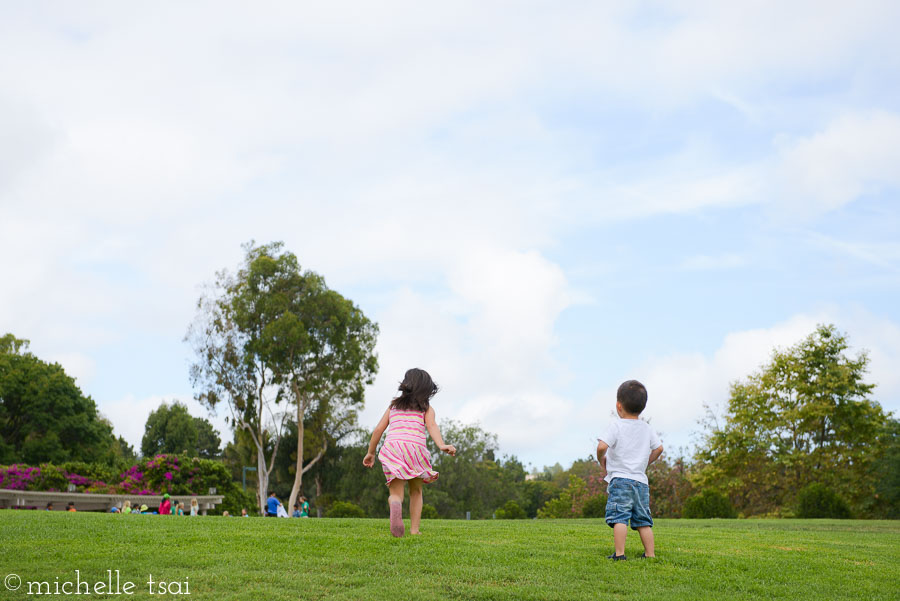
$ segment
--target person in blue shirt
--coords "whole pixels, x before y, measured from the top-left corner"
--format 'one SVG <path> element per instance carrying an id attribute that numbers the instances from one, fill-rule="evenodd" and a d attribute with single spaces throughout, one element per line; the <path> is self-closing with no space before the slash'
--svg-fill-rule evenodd
<path id="1" fill-rule="evenodd" d="M 267 510 L 266 517 L 277 517 L 277 513 L 278 507 L 281 503 L 277 498 L 274 491 L 270 491 L 267 501 Z"/>

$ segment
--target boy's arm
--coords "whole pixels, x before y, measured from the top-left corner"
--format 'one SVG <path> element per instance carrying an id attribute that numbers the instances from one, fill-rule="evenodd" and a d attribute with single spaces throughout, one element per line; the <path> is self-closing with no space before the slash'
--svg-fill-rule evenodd
<path id="1" fill-rule="evenodd" d="M 649 457 L 648 466 L 659 458 L 663 452 L 663 447 L 661 444 L 660 446 L 652 450 Z"/>
<path id="2" fill-rule="evenodd" d="M 607 443 L 599 439 L 596 454 L 597 452 L 597 459 L 604 471 L 606 471 L 606 453 L 609 447 Z"/>

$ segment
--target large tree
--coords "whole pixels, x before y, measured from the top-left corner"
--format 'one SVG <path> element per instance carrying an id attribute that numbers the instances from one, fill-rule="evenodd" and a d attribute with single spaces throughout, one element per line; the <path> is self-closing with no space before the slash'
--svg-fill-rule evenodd
<path id="1" fill-rule="evenodd" d="M 256 248 L 251 244 L 245 246 L 244 263 L 234 275 L 225 270 L 217 273 L 215 282 L 197 303 L 197 314 L 186 335 L 194 350 L 197 358 L 190 371 L 192 383 L 197 391 L 197 399 L 212 410 L 223 404 L 227 405 L 230 415 L 227 419 L 233 427 L 249 434 L 256 450 L 257 502 L 262 513 L 269 486 L 269 480 L 280 443 L 287 413 L 281 409 L 285 394 L 275 384 L 278 377 L 277 354 L 274 358 L 267 342 L 271 337 L 271 322 L 278 317 L 269 306 L 270 298 L 282 279 L 291 275 L 296 269 L 291 257 L 273 257 L 270 248 Z"/>
<path id="2" fill-rule="evenodd" d="M 140 450 L 146 458 L 161 453 L 185 454 L 194 457 L 209 458 L 219 457 L 221 440 L 210 422 L 204 418 L 191 416 L 186 406 L 176 401 L 171 404 L 163 403 L 148 416 Z"/>
<path id="3" fill-rule="evenodd" d="M 357 410 L 364 404 L 364 387 L 371 383 L 377 369 L 377 360 L 374 350 L 378 328 L 352 302 L 326 287 L 322 278 L 307 272 L 294 290 L 287 312 L 303 329 L 303 335 L 295 338 L 296 342 L 284 355 L 284 384 L 288 386 L 294 409 L 298 437 L 295 456 L 294 482 L 289 499 L 291 507 L 301 493 L 303 475 L 323 457 L 330 444 L 334 444 L 352 432 L 357 422 Z"/>
<path id="4" fill-rule="evenodd" d="M 199 391 L 198 398 L 212 408 L 223 401 L 230 407 L 232 423 L 250 434 L 257 451 L 257 474 L 261 507 L 288 418 L 294 420 L 298 431 L 295 480 L 290 499 L 291 504 L 299 493 L 303 476 L 323 455 L 329 442 L 356 422 L 355 408 L 363 403 L 363 387 L 370 382 L 377 366 L 373 348 L 377 329 L 354 304 L 326 287 L 322 276 L 301 269 L 295 255 L 284 251 L 281 242 L 258 246 L 248 243 L 243 265 L 234 275 L 221 271 L 211 292 L 200 298 L 198 315 L 188 334 L 199 359 L 192 368 L 192 378 Z M 316 415 L 314 432 L 305 432 L 309 414 Z M 308 441 L 316 444 L 313 458 L 305 462 Z"/>
<path id="5" fill-rule="evenodd" d="M 123 455 L 119 443 L 112 434 L 112 427 L 98 412 L 95 402 L 84 394 L 58 363 L 46 363 L 27 351 L 29 342 L 8 334 L 0 338 L 0 464 L 19 462 L 34 464 L 45 462 L 59 463 L 72 460 L 113 464 Z"/>
<path id="6" fill-rule="evenodd" d="M 823 482 L 843 496 L 859 512 L 875 503 L 876 476 L 873 467 L 884 452 L 883 441 L 889 417 L 871 396 L 874 386 L 864 381 L 869 358 L 865 352 L 849 357 L 847 338 L 832 325 L 823 325 L 801 342 L 785 350 L 776 350 L 769 363 L 743 381 L 733 383 L 725 415 L 707 420 L 706 438 L 697 456 L 696 484 L 702 488 L 713 487 L 728 493 L 737 508 L 747 514 L 758 514 L 776 511 L 794 501 L 797 492 L 812 482 Z"/>

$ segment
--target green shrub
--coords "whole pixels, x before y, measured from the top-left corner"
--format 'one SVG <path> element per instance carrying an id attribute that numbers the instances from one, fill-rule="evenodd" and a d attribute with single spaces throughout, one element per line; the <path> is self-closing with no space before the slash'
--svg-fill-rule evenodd
<path id="1" fill-rule="evenodd" d="M 366 517 L 364 511 L 357 505 L 353 503 L 345 501 L 336 501 L 331 505 L 326 514 L 326 518 L 362 518 Z"/>
<path id="2" fill-rule="evenodd" d="M 526 519 L 527 515 L 517 502 L 513 500 L 509 500 L 500 508 L 496 510 L 495 514 L 497 519 Z"/>
<path id="3" fill-rule="evenodd" d="M 693 519 L 726 518 L 732 518 L 736 517 L 735 511 L 729 499 L 724 495 L 718 492 L 711 490 L 706 490 L 701 493 L 687 499 L 682 515 L 684 518 Z"/>
<path id="4" fill-rule="evenodd" d="M 437 510 L 433 505 L 425 503 L 427 504 L 423 504 L 422 511 L 421 519 L 438 519 L 439 517 Z"/>
<path id="5" fill-rule="evenodd" d="M 583 497 L 585 493 L 586 484 L 582 479 L 574 475 L 569 475 L 569 486 L 560 493 L 558 497 L 552 499 L 546 502 L 542 508 L 538 510 L 537 515 L 538 519 L 567 519 L 580 517 L 581 513 L 580 509 L 576 508 L 576 500 Z"/>
<path id="6" fill-rule="evenodd" d="M 824 518 L 847 519 L 851 517 L 850 510 L 846 502 L 838 494 L 823 484 L 817 482 L 809 485 L 798 494 L 798 503 L 797 518 Z"/>
<path id="7" fill-rule="evenodd" d="M 584 503 L 582 511 L 582 517 L 587 518 L 600 518 L 605 517 L 606 512 L 607 496 L 603 494 L 598 494 L 592 497 L 591 497 Z"/>

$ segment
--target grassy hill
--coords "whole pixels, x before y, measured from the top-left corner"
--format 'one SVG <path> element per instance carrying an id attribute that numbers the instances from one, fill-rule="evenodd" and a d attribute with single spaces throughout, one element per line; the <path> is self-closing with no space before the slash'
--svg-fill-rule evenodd
<path id="1" fill-rule="evenodd" d="M 640 544 L 635 534 L 629 534 L 626 563 L 605 560 L 612 549 L 611 531 L 601 520 L 531 521 L 423 521 L 423 536 L 391 539 L 386 520 L 339 519 L 185 518 L 54 512 L 1 511 L 0 520 L 0 599 L 45 598 L 25 595 L 28 581 L 75 581 L 75 569 L 87 583 L 107 582 L 107 570 L 119 570 L 121 582 L 135 582 L 132 596 L 93 594 L 69 598 L 289 601 L 324 599 L 643 599 L 817 599 L 897 599 L 897 584 L 900 579 L 900 522 L 851 521 L 659 520 L 656 526 L 658 560 L 638 560 Z M 182 596 L 149 594 L 148 576 L 155 581 L 182 582 Z M 5 587 L 11 573 L 20 577 L 23 587 L 12 593 Z"/>

